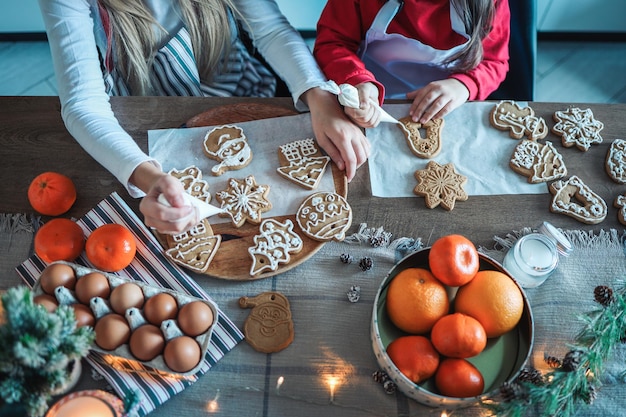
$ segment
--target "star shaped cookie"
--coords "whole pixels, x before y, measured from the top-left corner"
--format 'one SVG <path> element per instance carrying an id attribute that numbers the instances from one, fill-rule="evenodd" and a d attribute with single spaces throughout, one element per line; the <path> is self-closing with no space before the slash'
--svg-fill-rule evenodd
<path id="1" fill-rule="evenodd" d="M 464 188 L 468 178 L 457 173 L 452 163 L 441 165 L 434 161 L 430 161 L 427 165 L 425 169 L 416 171 L 414 175 L 419 184 L 413 190 L 416 195 L 425 197 L 425 202 L 427 207 L 432 209 L 440 205 L 447 210 L 452 210 L 456 200 L 463 201 L 467 200 L 468 196 Z"/>
<path id="2" fill-rule="evenodd" d="M 216 199 L 220 202 L 222 208 L 227 212 L 218 214 L 223 217 L 231 217 L 232 222 L 235 227 L 239 228 L 247 221 L 253 224 L 259 224 L 262 220 L 261 214 L 268 211 L 273 207 L 268 199 L 268 195 L 270 190 L 270 185 L 258 185 L 254 177 L 251 175 L 243 179 L 230 179 L 228 183 L 229 187 L 215 195 Z"/>

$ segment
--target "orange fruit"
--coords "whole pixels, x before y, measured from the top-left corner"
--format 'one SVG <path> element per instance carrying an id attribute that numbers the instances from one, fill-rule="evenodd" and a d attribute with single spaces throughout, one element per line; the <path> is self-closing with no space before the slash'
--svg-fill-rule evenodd
<path id="1" fill-rule="evenodd" d="M 433 275 L 443 283 L 449 286 L 460 286 L 465 284 L 471 280 L 479 270 L 479 257 L 478 252 L 474 244 L 464 236 L 454 234 L 441 237 L 436 240 L 430 249 L 429 254 L 429 267 Z"/>
<path id="2" fill-rule="evenodd" d="M 399 329 L 412 334 L 420 334 L 429 332 L 437 320 L 449 312 L 449 301 L 445 286 L 434 277 L 428 270 L 421 268 L 408 268 L 398 273 L 392 280 L 388 287 L 386 298 L 386 310 L 390 319 Z"/>
<path id="3" fill-rule="evenodd" d="M 91 233 L 87 239 L 85 247 L 86 255 L 89 261 L 98 269 L 107 272 L 114 272 L 126 268 L 132 261 L 136 253 L 136 243 L 134 235 L 125 226 L 118 224 L 106 224 L 97 228 Z"/>
<path id="4" fill-rule="evenodd" d="M 396 338 L 388 345 L 386 351 L 389 357 L 396 367 L 409 379 L 415 383 L 419 383 L 426 380 L 434 375 L 439 365 L 439 355 L 428 338 L 424 336 L 414 335 L 408 335 Z"/>
<path id="5" fill-rule="evenodd" d="M 478 355 L 486 347 L 487 339 L 486 333 L 479 321 L 470 316 L 460 313 L 452 313 L 439 319 L 432 328 L 430 338 L 434 346 L 440 354 L 448 357 L 459 358 L 468 358 Z"/>
<path id="6" fill-rule="evenodd" d="M 65 261 L 72 262 L 80 255 L 85 246 L 85 239 L 83 231 L 77 223 L 69 219 L 63 218 L 57 218 L 47 221 L 36 233 L 34 239 L 34 251 L 42 260 L 48 263 L 56 261 Z"/>
<path id="7" fill-rule="evenodd" d="M 458 358 L 448 358 L 442 360 L 435 375 L 435 385 L 441 394 L 450 397 L 462 398 L 478 396 L 484 391 L 484 378 L 478 369 L 467 360 Z"/>
<path id="8" fill-rule="evenodd" d="M 76 189 L 71 179 L 62 174 L 54 172 L 44 172 L 33 179 L 28 189 L 28 198 L 29 202 L 33 208 L 35 210 L 43 215 L 52 216 L 58 216 L 68 211 L 74 203 L 76 199 Z"/>
<path id="9" fill-rule="evenodd" d="M 488 338 L 497 337 L 513 329 L 518 323 L 523 313 L 524 303 L 521 291 L 514 281 L 508 276 L 498 271 L 483 270 L 478 272 L 474 278 L 467 284 L 459 288 L 454 303 L 454 311 L 463 313 L 473 317 L 481 323 L 484 328 Z"/>

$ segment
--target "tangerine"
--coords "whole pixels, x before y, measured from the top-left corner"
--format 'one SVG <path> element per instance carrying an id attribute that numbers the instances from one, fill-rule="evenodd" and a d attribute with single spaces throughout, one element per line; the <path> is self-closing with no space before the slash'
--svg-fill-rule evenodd
<path id="1" fill-rule="evenodd" d="M 518 286 L 510 277 L 499 271 L 484 270 L 478 272 L 474 278 L 467 284 L 459 288 L 455 298 L 454 307 L 456 312 L 463 313 L 473 317 L 481 323 L 484 328 L 488 338 L 497 337 L 513 329 L 519 323 L 524 307 L 524 302 L 522 293 Z"/>
<path id="2" fill-rule="evenodd" d="M 484 379 L 480 371 L 471 363 L 465 359 L 455 358 L 446 358 L 440 362 L 439 366 L 435 375 L 435 385 L 442 395 L 450 397 L 462 398 L 473 397 L 481 394 L 484 389 Z"/>
<path id="3" fill-rule="evenodd" d="M 439 353 L 447 357 L 460 358 L 467 358 L 475 356 L 482 352 L 486 346 L 487 342 L 486 332 L 480 322 L 472 317 L 461 313 L 452 313 L 439 319 L 432 328 L 430 337 L 433 344 Z"/>
<path id="4" fill-rule="evenodd" d="M 416 384 L 425 381 L 434 375 L 439 365 L 439 355 L 428 338 L 424 336 L 414 335 L 408 335 L 395 338 L 387 347 L 386 352 L 391 360 L 401 373 Z"/>
<path id="5" fill-rule="evenodd" d="M 74 203 L 77 195 L 75 186 L 70 178 L 62 174 L 54 172 L 44 172 L 33 179 L 28 189 L 28 198 L 29 202 L 33 208 L 35 210 L 43 215 L 52 216 L 58 216 L 68 211 Z"/>
<path id="6" fill-rule="evenodd" d="M 479 257 L 478 252 L 474 244 L 468 239 L 462 235 L 454 234 L 441 237 L 436 240 L 430 249 L 429 254 L 429 267 L 433 275 L 443 283 L 449 286 L 460 286 L 465 284 L 471 280 L 479 270 Z"/>
<path id="7" fill-rule="evenodd" d="M 122 225 L 113 223 L 103 225 L 97 228 L 88 236 L 85 247 L 87 259 L 98 269 L 107 272 L 115 272 L 126 268 L 132 261 L 136 253 L 136 244 L 135 237 L 129 229 Z"/>
<path id="8" fill-rule="evenodd" d="M 85 239 L 83 231 L 77 223 L 69 219 L 63 218 L 57 218 L 47 221 L 36 233 L 34 239 L 34 251 L 41 259 L 47 263 L 58 261 L 63 261 L 72 262 L 80 255 L 85 246 Z"/>
<path id="9" fill-rule="evenodd" d="M 389 285 L 386 297 L 386 311 L 391 321 L 400 329 L 411 334 L 420 334 L 429 332 L 437 320 L 449 312 L 449 300 L 445 286 L 432 275 L 430 271 L 422 268 L 408 268 L 401 271 L 394 277 Z"/>

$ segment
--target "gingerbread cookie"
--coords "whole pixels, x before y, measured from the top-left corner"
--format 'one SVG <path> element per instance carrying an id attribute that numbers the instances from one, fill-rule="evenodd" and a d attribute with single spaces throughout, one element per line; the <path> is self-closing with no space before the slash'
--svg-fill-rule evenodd
<path id="1" fill-rule="evenodd" d="M 200 223 L 183 233 L 175 235 L 168 235 L 167 240 L 169 248 L 164 251 L 165 256 L 172 261 L 195 272 L 202 273 L 206 272 L 218 249 L 221 243 L 221 235 L 214 235 L 210 225 L 208 219 L 203 219 Z"/>
<path id="2" fill-rule="evenodd" d="M 251 162 L 253 154 L 246 137 L 242 129 L 238 127 L 230 125 L 226 125 L 212 129 L 206 134 L 203 142 L 204 152 L 208 157 L 220 162 L 211 169 L 213 175 L 218 176 L 227 171 L 240 169 L 246 166 Z"/>
<path id="3" fill-rule="evenodd" d="M 399 119 L 399 125 L 405 136 L 409 147 L 413 154 L 424 159 L 432 158 L 438 154 L 441 150 L 441 135 L 444 124 L 444 119 L 433 119 L 423 124 L 418 122 L 414 122 L 409 116 Z M 420 129 L 425 129 L 425 137 L 421 136 Z"/>
<path id="4" fill-rule="evenodd" d="M 605 164 L 605 168 L 607 173 L 612 180 L 620 184 L 626 184 L 626 140 L 620 139 L 615 139 L 607 152 Z"/>
<path id="5" fill-rule="evenodd" d="M 228 188 L 216 194 L 216 198 L 225 212 L 218 215 L 222 217 L 230 217 L 235 227 L 240 227 L 247 221 L 253 224 L 259 224 L 262 220 L 262 213 L 269 211 L 272 207 L 271 202 L 267 199 L 270 189 L 270 185 L 258 185 L 253 175 L 251 175 L 243 179 L 230 179 Z"/>
<path id="6" fill-rule="evenodd" d="M 352 222 L 352 210 L 346 199 L 340 195 L 334 192 L 318 192 L 306 198 L 300 206 L 296 214 L 296 220 L 305 235 L 314 240 L 319 241 L 328 241 L 332 240 L 341 241 L 345 238 L 345 234 Z"/>
<path id="7" fill-rule="evenodd" d="M 626 195 L 619 195 L 614 201 L 614 207 L 619 209 L 618 212 L 618 221 L 622 224 L 626 225 Z"/>
<path id="8" fill-rule="evenodd" d="M 425 202 L 427 207 L 432 209 L 441 204 L 444 209 L 449 210 L 453 209 L 456 201 L 465 201 L 469 198 L 464 188 L 468 178 L 457 173 L 453 164 L 449 163 L 443 166 L 434 161 L 429 161 L 425 169 L 416 171 L 414 175 L 418 181 L 418 185 L 413 190 L 416 195 L 425 197 Z"/>
<path id="9" fill-rule="evenodd" d="M 605 202 L 599 195 L 595 193 L 576 176 L 571 176 L 569 179 L 557 181 L 549 185 L 549 190 L 553 197 L 550 207 L 550 210 L 555 213 L 561 213 L 587 224 L 596 224 L 601 222 L 606 218 L 607 212 L 607 206 Z"/>
<path id="10" fill-rule="evenodd" d="M 210 203 L 211 197 L 209 190 L 209 184 L 203 179 L 201 170 L 195 166 L 190 166 L 181 171 L 174 169 L 170 170 L 168 173 L 181 181 L 186 192 L 192 196 L 197 198 L 207 203 Z"/>
<path id="11" fill-rule="evenodd" d="M 522 140 L 516 147 L 509 163 L 511 169 L 519 174 L 527 177 L 529 183 L 538 183 L 552 181 L 562 178 L 568 173 L 562 157 L 550 142 L 543 144 L 536 141 L 526 140 Z"/>
<path id="12" fill-rule="evenodd" d="M 511 100 L 504 100 L 496 104 L 490 113 L 490 122 L 493 127 L 504 131 L 508 130 L 511 137 L 515 139 L 520 139 L 526 136 L 530 140 L 537 140 L 545 138 L 549 132 L 544 119 L 535 115 L 534 110 L 530 107 L 521 108 L 517 103 Z"/>
<path id="13" fill-rule="evenodd" d="M 252 259 L 252 264 L 249 275 L 254 276 L 261 273 L 266 270 L 276 271 L 279 264 L 286 264 L 290 262 L 290 253 L 298 253 L 303 247 L 302 239 L 293 231 L 293 224 L 291 220 L 287 219 L 284 224 L 272 219 L 267 219 L 262 222 L 259 228 L 260 234 L 254 236 L 254 240 L 255 246 L 248 249 Z"/>
<path id="14" fill-rule="evenodd" d="M 557 123 L 552 127 L 552 132 L 562 137 L 562 143 L 564 147 L 571 147 L 575 145 L 580 151 L 587 151 L 592 144 L 598 144 L 602 142 L 602 138 L 600 132 L 604 127 L 603 123 L 595 119 L 591 109 L 582 110 L 578 108 L 570 108 L 566 111 L 556 111 L 553 116 L 554 119 Z"/>
<path id="15" fill-rule="evenodd" d="M 330 160 L 328 156 L 323 156 L 312 137 L 307 139 L 296 141 L 280 146 L 278 154 L 280 167 L 277 170 L 278 174 L 299 185 L 307 189 L 316 189 L 321 179 Z"/>
<path id="16" fill-rule="evenodd" d="M 240 297 L 239 302 L 240 308 L 253 308 L 244 323 L 243 330 L 246 340 L 255 350 L 265 353 L 273 353 L 281 351 L 290 345 L 294 338 L 294 330 L 289 301 L 284 295 L 278 292 L 263 292 L 254 297 Z"/>

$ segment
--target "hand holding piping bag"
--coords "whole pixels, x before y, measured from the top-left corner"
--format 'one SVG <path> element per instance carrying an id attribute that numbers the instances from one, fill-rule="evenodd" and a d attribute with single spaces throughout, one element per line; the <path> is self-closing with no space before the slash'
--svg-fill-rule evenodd
<path id="1" fill-rule="evenodd" d="M 357 88 L 349 84 L 342 84 L 338 86 L 339 90 L 338 99 L 341 105 L 348 107 L 355 108 L 359 108 L 359 94 Z M 380 121 L 384 122 L 400 124 L 400 122 L 389 114 L 377 104 L 374 100 L 370 99 L 370 102 L 380 111 L 381 115 Z"/>
<path id="2" fill-rule="evenodd" d="M 205 202 L 186 193 L 182 193 L 186 204 L 191 205 L 196 208 L 197 216 L 197 221 L 199 222 L 205 218 L 210 217 L 216 214 L 223 213 L 224 211 L 223 209 L 210 204 Z M 170 206 L 169 202 L 168 202 L 163 194 L 160 194 L 157 199 L 158 203 L 168 206 Z"/>

